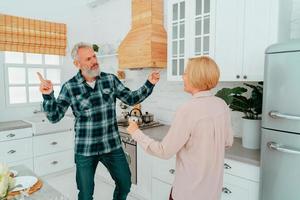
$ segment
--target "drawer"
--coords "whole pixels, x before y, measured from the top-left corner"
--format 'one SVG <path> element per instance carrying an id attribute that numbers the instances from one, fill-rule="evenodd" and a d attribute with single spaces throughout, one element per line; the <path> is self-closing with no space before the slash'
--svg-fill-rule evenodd
<path id="1" fill-rule="evenodd" d="M 34 136 L 33 135 L 33 133 L 32 128 L 26 128 L 22 129 L 18 129 L 3 131 L 0 132 L 0 142 L 5 141 L 11 140 L 25 138 Z"/>
<path id="2" fill-rule="evenodd" d="M 34 156 L 38 156 L 56 152 L 65 151 L 63 150 L 73 149 L 74 145 L 74 132 L 70 131 L 66 132 L 63 132 L 54 134 L 42 135 L 33 137 L 33 142 Z"/>
<path id="3" fill-rule="evenodd" d="M 224 173 L 229 174 L 236 176 L 237 176 L 254 181 L 259 182 L 260 178 L 260 168 L 257 166 L 244 163 L 228 159 L 225 159 L 224 164 Z"/>
<path id="4" fill-rule="evenodd" d="M 231 175 L 225 174 L 224 176 L 224 180 L 222 192 L 222 200 L 242 200 L 240 199 L 247 200 L 259 200 L 259 183 L 238 177 L 233 176 Z"/>
<path id="5" fill-rule="evenodd" d="M 66 169 L 71 168 L 74 166 L 74 152 L 73 150 L 70 150 L 62 152 L 46 155 L 46 156 L 35 157 L 34 160 L 34 165 L 35 173 L 40 176 L 41 176 L 56 172 Z"/>
<path id="6" fill-rule="evenodd" d="M 153 160 L 153 177 L 157 178 L 158 179 L 167 183 L 172 184 L 174 180 L 175 174 L 175 158 L 173 158 L 169 160 L 163 160 L 156 158 L 154 159 Z"/>
<path id="7" fill-rule="evenodd" d="M 32 154 L 33 150 L 32 149 L 32 138 L 25 138 L 27 139 L 11 140 L 13 141 L 0 142 L 0 158 L 1 158 L 0 162 L 11 162 L 28 159 L 33 157 Z"/>
<path id="8" fill-rule="evenodd" d="M 24 165 L 25 166 L 32 171 L 34 170 L 33 165 L 33 158 L 29 159 L 20 161 L 16 161 L 14 162 L 8 163 L 8 166 L 11 167 L 20 165 Z"/>

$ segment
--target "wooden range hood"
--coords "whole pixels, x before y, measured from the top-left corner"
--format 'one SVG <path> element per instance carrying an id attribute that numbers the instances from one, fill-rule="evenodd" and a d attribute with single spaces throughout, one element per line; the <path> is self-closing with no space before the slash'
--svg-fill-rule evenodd
<path id="1" fill-rule="evenodd" d="M 167 35 L 163 25 L 163 0 L 132 0 L 132 25 L 131 29 L 125 38 L 121 43 L 118 50 L 119 68 L 123 69 L 127 68 L 141 68 L 150 67 L 163 68 L 167 66 Z"/>

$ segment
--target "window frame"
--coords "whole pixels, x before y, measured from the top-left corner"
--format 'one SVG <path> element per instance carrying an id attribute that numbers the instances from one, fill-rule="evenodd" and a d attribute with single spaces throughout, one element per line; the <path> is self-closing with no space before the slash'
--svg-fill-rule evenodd
<path id="1" fill-rule="evenodd" d="M 42 64 L 27 64 L 26 61 L 26 54 L 28 53 L 23 52 L 19 52 L 23 54 L 23 62 L 22 64 L 16 63 L 6 63 L 5 58 L 5 51 L 3 51 L 1 56 L 3 61 L 4 71 L 3 69 L 4 77 L 4 85 L 5 103 L 6 107 L 11 107 L 9 108 L 15 107 L 34 106 L 38 105 L 43 101 L 35 102 L 30 102 L 29 99 L 29 87 L 35 86 L 39 86 L 39 84 L 37 83 L 29 83 L 28 76 L 29 76 L 28 71 L 29 68 L 42 68 L 44 73 L 44 76 L 47 77 L 47 69 L 59 69 L 60 71 L 60 83 L 53 83 L 53 87 L 57 86 L 61 87 L 62 83 L 62 71 L 63 57 L 59 55 L 59 65 L 53 65 L 45 64 L 45 58 L 46 54 L 40 54 L 42 57 Z M 9 91 L 10 87 L 14 87 L 15 86 L 25 87 L 26 91 L 26 103 L 11 103 L 10 100 L 10 96 Z M 10 84 L 9 82 L 9 78 L 8 69 L 11 67 L 16 68 L 20 68 L 25 69 L 25 84 Z"/>

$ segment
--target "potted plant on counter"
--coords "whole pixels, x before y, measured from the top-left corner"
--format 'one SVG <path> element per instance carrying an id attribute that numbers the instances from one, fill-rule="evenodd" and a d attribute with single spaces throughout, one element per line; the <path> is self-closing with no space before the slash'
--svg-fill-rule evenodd
<path id="1" fill-rule="evenodd" d="M 258 82 L 257 86 L 245 83 L 244 85 L 252 89 L 251 93 L 249 97 L 246 96 L 248 89 L 243 87 L 228 88 L 224 88 L 220 90 L 216 93 L 216 96 L 222 98 L 233 111 L 238 111 L 244 113 L 244 115 L 242 118 L 242 132 L 243 134 L 242 139 L 242 143 L 243 147 L 251 149 L 260 149 L 261 127 L 262 101 L 263 89 L 263 82 Z"/>

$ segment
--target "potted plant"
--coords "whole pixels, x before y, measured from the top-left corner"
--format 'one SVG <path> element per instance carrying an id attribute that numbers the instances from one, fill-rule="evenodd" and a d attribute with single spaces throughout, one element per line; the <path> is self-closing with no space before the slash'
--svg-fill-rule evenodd
<path id="1" fill-rule="evenodd" d="M 99 49 L 99 46 L 97 44 L 93 44 L 92 46 L 94 51 L 98 53 Z"/>
<path id="2" fill-rule="evenodd" d="M 243 147 L 251 149 L 259 149 L 260 147 L 261 129 L 260 131 L 261 125 L 262 101 L 263 91 L 263 82 L 258 82 L 257 86 L 245 83 L 244 85 L 252 89 L 250 96 L 248 98 L 244 95 L 248 92 L 248 89 L 243 87 L 228 88 L 224 88 L 220 90 L 216 93 L 216 96 L 222 98 L 233 111 L 238 111 L 244 113 L 244 115 L 242 118 L 242 130 L 243 134 L 242 141 Z"/>

